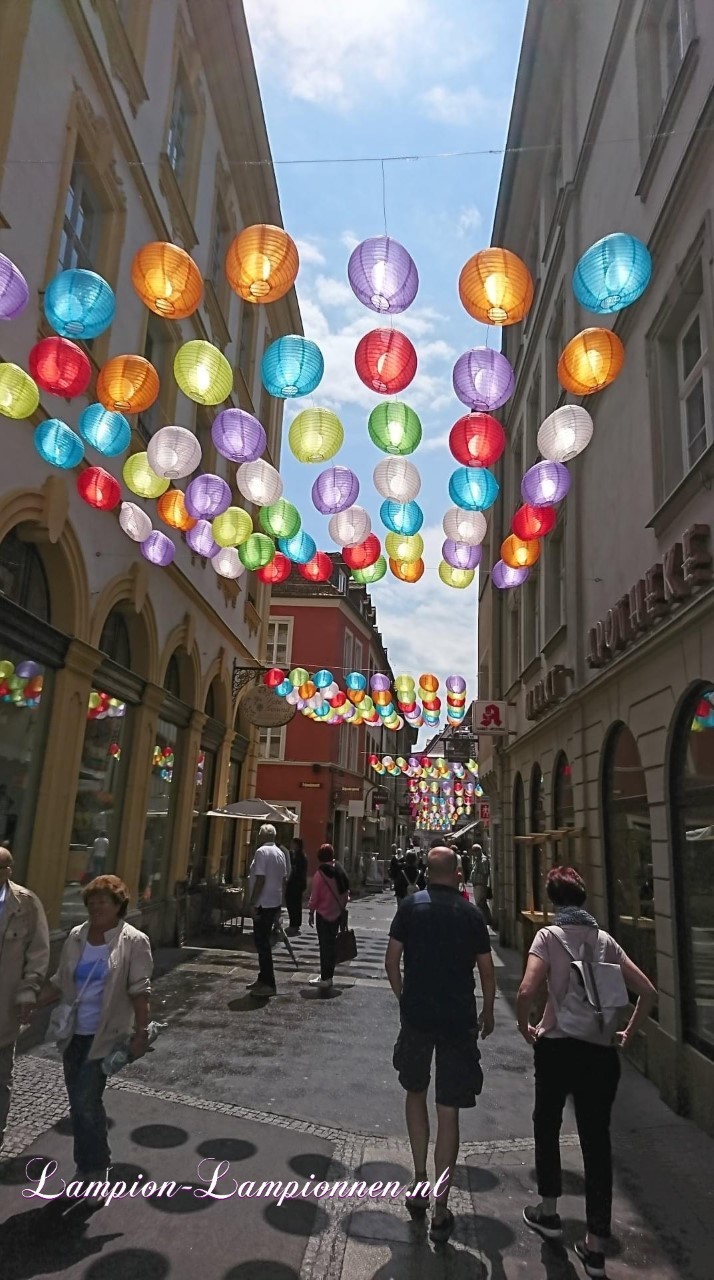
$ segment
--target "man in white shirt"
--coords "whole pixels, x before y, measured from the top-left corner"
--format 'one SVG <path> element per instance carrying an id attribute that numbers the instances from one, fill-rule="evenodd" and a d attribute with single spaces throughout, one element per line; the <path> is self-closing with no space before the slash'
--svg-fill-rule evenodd
<path id="1" fill-rule="evenodd" d="M 264 824 L 259 831 L 259 844 L 249 870 L 249 905 L 253 921 L 253 931 L 259 963 L 259 976 L 248 988 L 252 996 L 275 996 L 276 988 L 272 952 L 270 942 L 271 934 L 284 902 L 285 887 L 290 871 L 289 859 L 275 842 L 276 830 L 271 824 Z"/>

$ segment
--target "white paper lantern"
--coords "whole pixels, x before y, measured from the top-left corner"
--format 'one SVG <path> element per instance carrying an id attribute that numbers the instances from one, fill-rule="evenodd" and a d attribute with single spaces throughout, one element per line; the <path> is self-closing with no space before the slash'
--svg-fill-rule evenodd
<path id="1" fill-rule="evenodd" d="M 376 489 L 381 496 L 399 503 L 407 503 L 414 500 L 420 491 L 421 483 L 419 473 L 413 463 L 404 457 L 390 457 L 382 460 L 375 468 L 373 478 Z"/>
<path id="2" fill-rule="evenodd" d="M 344 547 L 355 546 L 363 542 L 371 532 L 371 518 L 365 509 L 355 504 L 347 510 L 334 515 L 330 520 L 328 526 L 328 532 L 331 539 L 339 546 Z"/>
<path id="3" fill-rule="evenodd" d="M 222 549 L 211 558 L 211 563 L 217 575 L 230 579 L 236 579 L 245 572 L 245 568 L 240 559 L 236 547 L 227 547 Z"/>
<path id="4" fill-rule="evenodd" d="M 269 506 L 276 502 L 283 496 L 283 483 L 278 472 L 273 466 L 262 458 L 252 462 L 243 464 L 238 469 L 236 475 L 237 484 L 240 492 L 250 502 L 260 506 Z"/>
<path id="5" fill-rule="evenodd" d="M 193 432 L 180 426 L 171 425 L 162 428 L 153 435 L 147 446 L 147 458 L 155 473 L 163 478 L 176 479 L 188 476 L 199 466 L 202 456 L 201 445 Z"/>
<path id="6" fill-rule="evenodd" d="M 479 511 L 472 511 L 453 506 L 447 510 L 443 520 L 443 528 L 446 536 L 456 542 L 465 543 L 469 545 L 479 545 L 485 538 L 487 531 L 487 522 L 483 513 Z"/>
<path id="7" fill-rule="evenodd" d="M 593 433 L 593 421 L 590 415 L 583 407 L 575 405 L 565 405 L 555 411 L 544 420 L 538 432 L 537 445 L 544 459 L 564 464 L 579 455 L 591 441 Z"/>
<path id="8" fill-rule="evenodd" d="M 120 526 L 130 539 L 138 543 L 144 542 L 151 532 L 153 527 L 150 517 L 136 504 L 124 501 L 121 506 L 119 518 Z"/>

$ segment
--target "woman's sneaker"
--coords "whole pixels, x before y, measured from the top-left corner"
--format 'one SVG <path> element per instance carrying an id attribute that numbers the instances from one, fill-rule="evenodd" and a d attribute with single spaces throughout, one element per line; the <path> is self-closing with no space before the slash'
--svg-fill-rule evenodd
<path id="1" fill-rule="evenodd" d="M 560 1240 L 562 1236 L 562 1226 L 559 1214 L 547 1215 L 543 1212 L 542 1206 L 529 1206 L 523 1210 L 523 1219 L 528 1227 L 539 1234 L 543 1238 L 549 1240 Z"/>
<path id="2" fill-rule="evenodd" d="M 589 1250 L 584 1242 L 577 1242 L 574 1246 L 575 1253 L 582 1262 L 587 1276 L 601 1280 L 606 1277 L 605 1262 L 605 1258 L 604 1253 Z"/>

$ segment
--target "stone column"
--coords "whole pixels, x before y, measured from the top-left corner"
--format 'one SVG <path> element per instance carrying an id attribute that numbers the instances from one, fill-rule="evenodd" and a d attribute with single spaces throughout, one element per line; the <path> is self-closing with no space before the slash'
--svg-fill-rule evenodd
<path id="1" fill-rule="evenodd" d="M 128 709 L 131 720 L 128 742 L 124 748 L 129 754 L 124 783 L 123 808 L 115 873 L 125 882 L 130 892 L 132 902 L 136 902 L 141 864 L 150 788 L 153 752 L 156 742 L 158 718 L 166 692 L 158 686 L 147 683 L 140 705 Z"/>
<path id="2" fill-rule="evenodd" d="M 209 797 L 210 802 L 209 807 L 224 807 L 227 802 L 227 794 L 231 747 L 236 734 L 231 729 L 226 734 L 217 753 L 213 796 Z M 218 873 L 226 823 L 236 825 L 233 819 L 209 819 L 209 833 L 207 849 L 206 876 L 208 880 Z"/>
<path id="3" fill-rule="evenodd" d="M 186 879 L 191 837 L 196 786 L 196 772 L 202 734 L 207 717 L 203 712 L 193 711 L 188 727 L 180 731 L 180 738 L 176 748 L 180 750 L 178 776 L 174 783 L 178 791 L 172 831 L 172 848 L 167 891 L 169 895 L 173 894 L 175 883 Z"/>

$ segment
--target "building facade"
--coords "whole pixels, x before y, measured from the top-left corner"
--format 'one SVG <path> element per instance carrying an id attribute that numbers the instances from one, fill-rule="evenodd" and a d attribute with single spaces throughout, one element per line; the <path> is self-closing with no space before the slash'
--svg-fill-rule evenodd
<path id="1" fill-rule="evenodd" d="M 576 863 L 587 876 L 593 910 L 658 986 L 659 1007 L 632 1052 L 672 1106 L 714 1132 L 714 544 L 714 407 L 713 394 L 714 8 L 704 0 L 607 0 L 558 6 L 533 0 L 529 7 L 492 240 L 524 257 L 536 283 L 535 301 L 525 323 L 503 330 L 503 350 L 517 370 L 516 392 L 503 412 L 509 445 L 500 465 L 503 499 L 494 510 L 488 550 L 493 565 L 519 503 L 521 476 L 538 459 L 536 432 L 546 415 L 574 398 L 562 392 L 557 375 L 558 356 L 570 338 L 592 324 L 614 329 L 626 348 L 624 371 L 605 391 L 581 400 L 595 421 L 592 443 L 569 467 L 572 486 L 528 582 L 515 591 L 497 591 L 483 574 L 479 627 L 481 695 L 508 701 L 509 737 L 480 739 L 481 778 L 491 805 L 501 936 L 522 948 L 543 919 L 545 871 L 555 861 Z M 618 314 L 595 317 L 579 306 L 571 285 L 575 265 L 586 248 L 613 230 L 629 232 L 649 246 L 654 266 L 652 281 L 640 301 Z"/>
<path id="2" fill-rule="evenodd" d="M 176 558 L 168 569 L 151 566 L 119 526 L 118 513 L 93 510 L 78 495 L 76 483 L 86 462 L 100 463 L 120 480 L 123 460 L 92 456 L 73 470 L 59 471 L 43 462 L 33 445 L 33 428 L 45 418 L 58 417 L 73 427 L 95 392 L 97 371 L 108 357 L 132 351 L 147 356 L 160 376 L 160 397 L 146 414 L 131 417 L 131 453 L 141 451 L 158 427 L 176 422 L 195 431 L 203 448 L 202 470 L 220 473 L 235 488 L 235 467 L 215 455 L 209 430 L 216 410 L 201 409 L 180 392 L 171 373 L 175 351 L 188 338 L 207 339 L 223 351 L 235 372 L 231 403 L 258 415 L 266 428 L 269 461 L 279 460 L 283 405 L 261 391 L 260 358 L 267 343 L 284 332 L 301 333 L 295 290 L 269 307 L 243 305 L 228 286 L 223 268 L 227 246 L 241 227 L 258 222 L 280 223 L 280 208 L 247 30 L 240 3 L 207 8 L 194 0 L 72 0 L 50 5 L 29 1 L 0 9 L 0 45 L 8 69 L 0 86 L 0 250 L 18 264 L 30 286 L 30 304 L 19 318 L 1 327 L 0 359 L 26 367 L 31 346 L 49 332 L 41 303 L 46 285 L 59 270 L 77 266 L 103 274 L 116 293 L 116 317 L 110 329 L 85 346 L 93 371 L 88 393 L 69 401 L 44 393 L 32 420 L 4 422 L 0 485 L 0 837 L 13 845 L 17 877 L 42 897 L 56 940 L 84 915 L 80 885 L 100 869 L 118 873 L 128 884 L 143 927 L 157 942 L 173 937 L 177 888 L 241 871 L 241 824 L 213 823 L 204 816 L 210 808 L 254 793 L 257 737 L 241 713 L 234 670 L 261 661 L 267 632 L 269 589 L 247 573 L 238 581 L 223 579 L 175 533 Z M 132 288 L 130 270 L 137 249 L 151 240 L 173 241 L 191 253 L 204 279 L 204 302 L 189 319 L 175 323 L 148 312 Z M 123 489 L 162 528 L 155 505 Z"/>

